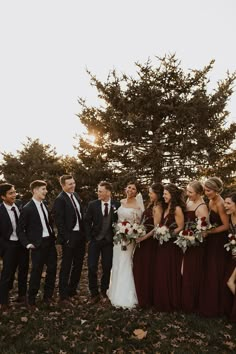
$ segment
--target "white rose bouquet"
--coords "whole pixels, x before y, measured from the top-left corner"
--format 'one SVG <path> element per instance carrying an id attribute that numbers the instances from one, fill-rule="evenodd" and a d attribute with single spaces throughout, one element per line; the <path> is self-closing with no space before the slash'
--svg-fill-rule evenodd
<path id="1" fill-rule="evenodd" d="M 232 255 L 235 256 L 236 256 L 236 235 L 231 233 L 228 236 L 228 243 L 227 243 L 223 246 L 225 247 L 227 251 L 231 251 Z"/>
<path id="2" fill-rule="evenodd" d="M 158 224 L 154 229 L 154 233 L 153 238 L 157 239 L 158 240 L 160 245 L 161 245 L 165 242 L 168 242 L 172 236 L 170 230 L 166 225 Z"/>
<path id="3" fill-rule="evenodd" d="M 114 235 L 113 240 L 114 244 L 121 244 L 121 249 L 123 250 L 127 250 L 127 245 L 131 242 L 138 238 L 143 236 L 146 234 L 146 230 L 144 226 L 144 225 L 136 223 L 132 224 L 128 221 L 126 220 L 113 224 L 114 230 Z"/>

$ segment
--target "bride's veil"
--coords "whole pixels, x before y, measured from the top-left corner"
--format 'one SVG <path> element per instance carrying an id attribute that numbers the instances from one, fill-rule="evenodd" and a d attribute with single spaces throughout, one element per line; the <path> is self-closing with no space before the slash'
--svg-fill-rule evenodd
<path id="1" fill-rule="evenodd" d="M 144 204 L 142 195 L 143 194 L 139 193 L 136 195 L 136 199 L 139 205 L 142 212 L 143 212 L 145 208 L 144 209 Z"/>

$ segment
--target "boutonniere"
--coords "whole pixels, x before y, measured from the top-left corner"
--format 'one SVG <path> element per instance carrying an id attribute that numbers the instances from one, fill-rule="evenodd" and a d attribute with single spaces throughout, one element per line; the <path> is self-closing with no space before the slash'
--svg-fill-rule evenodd
<path id="1" fill-rule="evenodd" d="M 111 206 L 112 209 L 114 214 L 117 213 L 117 209 L 115 205 L 113 203 Z"/>

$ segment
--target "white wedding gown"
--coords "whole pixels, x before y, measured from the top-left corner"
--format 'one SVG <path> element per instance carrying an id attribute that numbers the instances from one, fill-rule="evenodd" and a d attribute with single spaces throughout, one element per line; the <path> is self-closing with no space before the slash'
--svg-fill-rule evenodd
<path id="1" fill-rule="evenodd" d="M 114 245 L 113 250 L 113 260 L 111 277 L 110 284 L 108 291 L 108 296 L 111 302 L 111 304 L 118 307 L 129 308 L 135 307 L 138 303 L 135 287 L 133 273 L 133 263 L 132 261 L 135 244 L 136 243 L 132 242 L 127 245 L 127 250 L 121 250 L 121 244 Z M 141 209 L 128 208 L 121 206 L 118 210 L 118 222 L 126 220 L 132 224 L 140 220 L 142 212 Z"/>

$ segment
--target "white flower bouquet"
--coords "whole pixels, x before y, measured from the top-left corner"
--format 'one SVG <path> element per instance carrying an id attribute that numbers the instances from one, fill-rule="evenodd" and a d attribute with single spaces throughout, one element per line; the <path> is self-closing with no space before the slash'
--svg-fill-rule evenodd
<path id="1" fill-rule="evenodd" d="M 211 228 L 212 226 L 208 224 L 206 217 L 196 218 L 196 222 L 187 222 L 185 225 L 185 229 L 180 232 L 177 237 L 177 240 L 173 242 L 181 248 L 184 253 L 186 252 L 187 248 L 199 246 L 204 240 L 203 236 L 203 232 Z"/>
<path id="2" fill-rule="evenodd" d="M 132 224 L 128 221 L 124 220 L 113 225 L 114 229 L 114 235 L 113 240 L 114 244 L 121 244 L 121 249 L 123 250 L 127 250 L 127 245 L 134 240 L 145 235 L 146 233 L 145 225 L 136 223 Z"/>
<path id="3" fill-rule="evenodd" d="M 231 251 L 232 255 L 235 256 L 236 256 L 236 235 L 231 233 L 228 236 L 228 243 L 227 243 L 223 246 L 225 247 L 227 251 Z"/>
<path id="4" fill-rule="evenodd" d="M 161 245 L 165 242 L 168 242 L 172 237 L 172 235 L 169 228 L 165 225 L 159 224 L 154 228 L 154 233 L 153 237 L 158 240 L 160 245 Z"/>

